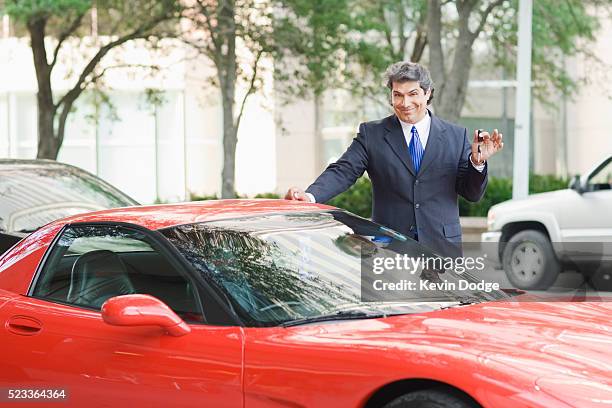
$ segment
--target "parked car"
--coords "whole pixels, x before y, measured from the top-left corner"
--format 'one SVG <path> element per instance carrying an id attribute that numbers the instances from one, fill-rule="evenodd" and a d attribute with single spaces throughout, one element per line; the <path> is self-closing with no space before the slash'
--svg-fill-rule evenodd
<path id="1" fill-rule="evenodd" d="M 136 201 L 101 179 L 77 167 L 49 160 L 32 160 L 0 159 L 0 255 L 25 236 L 51 221 L 74 214 L 118 207 L 138 205 Z"/>
<path id="2" fill-rule="evenodd" d="M 612 281 L 611 251 L 612 239 L 612 155 L 597 165 L 583 176 L 575 176 L 568 189 L 532 195 L 524 199 L 507 201 L 494 206 L 488 212 L 488 232 L 482 234 L 482 242 L 499 262 L 511 283 L 521 289 L 546 289 L 552 285 L 563 270 L 572 269 L 584 273 L 597 287 Z"/>
<path id="3" fill-rule="evenodd" d="M 40 228 L 0 258 L 0 388 L 51 389 L 70 406 L 196 407 L 444 407 L 599 407 L 612 399 L 612 387 L 609 321 L 611 303 L 554 303 L 520 302 L 501 291 L 416 290 L 411 302 L 362 302 L 361 260 L 378 250 L 397 255 L 431 254 L 426 247 L 378 224 L 325 205 L 279 200 L 227 200 L 110 210 L 69 217 Z M 472 278 L 445 270 L 445 282 Z M 423 279 L 422 275 L 414 274 L 409 279 Z"/>

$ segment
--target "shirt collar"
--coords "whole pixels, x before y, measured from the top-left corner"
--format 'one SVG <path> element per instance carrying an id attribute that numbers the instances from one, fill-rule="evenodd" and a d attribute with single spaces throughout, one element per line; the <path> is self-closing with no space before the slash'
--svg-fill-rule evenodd
<path id="1" fill-rule="evenodd" d="M 411 134 L 411 130 L 413 126 L 415 126 L 420 137 L 428 137 L 431 124 L 431 115 L 428 109 L 427 113 L 421 120 L 414 124 L 410 124 L 402 121 L 398 119 L 404 132 L 404 134 L 409 135 Z"/>

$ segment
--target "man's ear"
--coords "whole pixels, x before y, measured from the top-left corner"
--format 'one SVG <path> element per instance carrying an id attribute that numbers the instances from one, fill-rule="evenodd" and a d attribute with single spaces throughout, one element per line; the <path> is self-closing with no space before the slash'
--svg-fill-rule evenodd
<path id="1" fill-rule="evenodd" d="M 428 91 L 429 93 L 427 101 L 427 104 L 430 105 L 433 100 L 434 94 L 434 89 L 432 86 Z"/>

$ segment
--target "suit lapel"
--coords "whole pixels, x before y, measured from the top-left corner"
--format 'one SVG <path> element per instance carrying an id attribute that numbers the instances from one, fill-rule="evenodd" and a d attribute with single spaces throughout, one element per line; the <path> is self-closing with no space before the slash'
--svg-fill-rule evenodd
<path id="1" fill-rule="evenodd" d="M 430 113 L 431 119 L 431 123 L 429 136 L 422 160 L 419 170 L 419 174 L 423 173 L 432 163 L 440 151 L 443 147 L 443 135 L 445 128 L 441 121 L 437 117 Z"/>
<path id="2" fill-rule="evenodd" d="M 413 176 L 416 174 L 409 152 L 405 137 L 404 135 L 399 121 L 395 115 L 385 118 L 385 127 L 386 133 L 384 139 L 390 146 L 396 155 Z"/>

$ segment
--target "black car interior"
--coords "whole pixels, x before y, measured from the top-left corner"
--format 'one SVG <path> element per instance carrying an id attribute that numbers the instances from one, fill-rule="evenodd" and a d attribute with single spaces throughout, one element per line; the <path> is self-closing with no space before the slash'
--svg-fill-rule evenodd
<path id="1" fill-rule="evenodd" d="M 153 251 L 143 251 L 118 253 L 107 250 L 95 250 L 79 255 L 66 255 L 57 260 L 52 271 L 48 271 L 36 289 L 35 295 L 64 303 L 82 306 L 99 310 L 104 302 L 114 296 L 130 294 L 148 294 L 161 300 L 186 321 L 195 322 L 203 321 L 194 285 L 180 274 L 163 256 Z"/>

